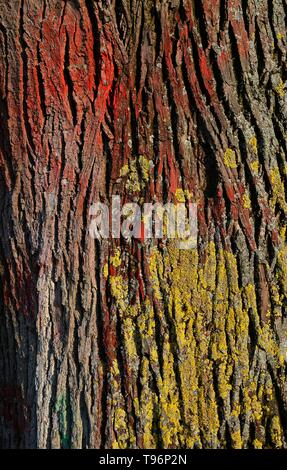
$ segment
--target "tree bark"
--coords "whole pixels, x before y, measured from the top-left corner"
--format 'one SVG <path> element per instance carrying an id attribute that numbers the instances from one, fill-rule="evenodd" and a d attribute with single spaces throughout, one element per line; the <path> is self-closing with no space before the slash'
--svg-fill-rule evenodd
<path id="1" fill-rule="evenodd" d="M 0 109 L 1 215 L 0 240 L 1 304 L 0 327 L 0 446 L 8 448 L 287 448 L 287 401 L 286 378 L 287 344 L 286 145 L 286 24 L 287 4 L 285 0 L 0 0 L 0 44 L 1 56 Z M 180 251 L 174 240 L 93 240 L 89 234 L 90 208 L 96 200 L 108 204 L 117 193 L 123 202 L 195 202 L 198 208 L 198 248 Z"/>

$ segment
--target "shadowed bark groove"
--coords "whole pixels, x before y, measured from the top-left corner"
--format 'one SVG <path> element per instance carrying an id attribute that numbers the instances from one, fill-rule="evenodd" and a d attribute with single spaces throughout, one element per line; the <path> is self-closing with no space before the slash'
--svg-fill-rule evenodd
<path id="1" fill-rule="evenodd" d="M 287 199 L 286 128 L 286 2 L 282 0 L 111 0 L 0 0 L 0 169 L 0 275 L 0 446 L 18 448 L 227 448 L 287 448 L 287 402 L 286 379 L 287 345 L 287 255 L 286 232 Z M 174 240 L 94 240 L 89 236 L 90 208 L 94 202 L 111 203 L 112 195 L 119 194 L 123 202 L 196 202 L 198 207 L 198 249 L 180 250 Z"/>

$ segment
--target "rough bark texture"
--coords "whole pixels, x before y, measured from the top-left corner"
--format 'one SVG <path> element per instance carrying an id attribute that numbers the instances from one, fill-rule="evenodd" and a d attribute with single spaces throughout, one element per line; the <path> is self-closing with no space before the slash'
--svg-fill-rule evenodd
<path id="1" fill-rule="evenodd" d="M 286 147 L 286 23 L 287 5 L 285 0 L 65 0 L 0 0 L 0 41 L 1 59 L 0 106 L 1 217 L 0 238 L 1 298 L 0 333 L 0 445 L 4 447 L 163 448 L 287 447 L 287 399 L 286 380 L 287 342 Z M 109 203 L 113 194 L 120 194 L 123 201 L 196 201 L 199 224 L 198 249 L 180 251 L 173 241 L 152 242 L 116 240 L 97 242 L 88 235 L 90 205 L 97 200 Z"/>

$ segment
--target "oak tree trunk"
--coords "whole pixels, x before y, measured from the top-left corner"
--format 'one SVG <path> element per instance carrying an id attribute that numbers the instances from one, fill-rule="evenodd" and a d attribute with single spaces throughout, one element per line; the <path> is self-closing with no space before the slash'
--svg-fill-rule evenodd
<path id="1" fill-rule="evenodd" d="M 27 448 L 238 448 L 287 447 L 287 397 L 286 372 L 287 350 L 287 260 L 286 227 L 287 204 L 286 53 L 287 0 L 0 0 L 0 48 L 1 52 L 0 113 L 1 216 L 0 237 L 1 306 L 0 319 L 0 447 Z M 108 204 L 117 193 L 123 202 L 194 202 L 198 208 L 198 248 L 180 251 L 174 240 L 113 239 L 98 241 L 89 236 L 90 208 L 96 200 Z"/>

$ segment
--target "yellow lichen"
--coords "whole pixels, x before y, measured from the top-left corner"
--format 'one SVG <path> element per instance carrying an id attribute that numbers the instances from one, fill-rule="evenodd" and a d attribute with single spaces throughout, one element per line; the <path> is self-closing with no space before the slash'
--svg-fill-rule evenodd
<path id="1" fill-rule="evenodd" d="M 184 190 L 181 188 L 177 188 L 175 195 L 177 202 L 181 203 L 185 203 L 185 202 L 190 200 L 192 196 L 192 195 L 188 190 Z"/>
<path id="2" fill-rule="evenodd" d="M 120 177 L 125 177 L 129 172 L 129 168 L 128 164 L 126 164 L 121 168 L 120 173 Z"/>
<path id="3" fill-rule="evenodd" d="M 159 418 L 159 430 L 163 447 L 224 447 L 225 443 L 219 438 L 220 418 L 219 402 L 231 427 L 231 441 L 234 449 L 248 446 L 244 432 L 240 433 L 240 425 L 243 421 L 256 423 L 256 428 L 264 425 L 266 416 L 270 416 L 274 399 L 272 381 L 266 371 L 258 372 L 251 369 L 249 322 L 256 331 L 256 348 L 268 357 L 268 361 L 276 368 L 281 367 L 284 356 L 283 348 L 272 328 L 272 323 L 262 321 L 258 307 L 258 292 L 253 284 L 239 285 L 238 259 L 232 252 L 218 246 L 212 241 L 206 244 L 201 254 L 196 250 L 180 250 L 174 241 L 169 241 L 164 248 L 152 247 L 147 258 L 150 288 L 153 299 L 147 298 L 130 305 L 128 301 L 128 285 L 121 275 L 112 276 L 111 291 L 120 315 L 125 358 L 131 393 L 136 394 L 138 379 L 141 385 L 141 392 L 133 401 L 138 426 L 141 431 L 143 446 L 154 449 L 158 443 L 153 424 L 155 412 Z M 127 419 L 124 405 L 118 396 L 119 385 L 114 372 L 112 382 L 114 399 L 120 411 L 116 415 L 116 446 L 122 447 L 134 441 L 134 432 Z M 283 286 L 287 280 L 287 253 L 283 244 L 278 257 L 276 268 L 278 288 L 270 291 L 279 308 L 284 292 Z M 275 418 L 272 422 L 272 440 L 275 446 L 280 446 L 280 425 Z M 259 432 L 252 445 L 257 448 L 262 447 L 261 436 Z M 125 422 L 126 432 L 121 431 Z M 286 238 L 282 232 L 282 242 Z M 215 388 L 214 373 L 217 379 Z"/>
<path id="4" fill-rule="evenodd" d="M 124 278 L 120 275 L 116 276 L 110 276 L 109 280 L 111 291 L 111 293 L 115 300 L 116 304 L 118 308 L 121 313 L 126 311 L 128 304 L 128 286 L 127 281 L 123 279 Z"/>
<path id="5" fill-rule="evenodd" d="M 272 187 L 272 194 L 271 201 L 270 201 L 272 206 L 275 207 L 276 203 L 279 203 L 282 209 L 286 212 L 287 212 L 287 204 L 285 200 L 285 192 L 284 183 L 282 179 L 281 178 L 280 172 L 278 167 L 276 167 L 270 170 L 270 180 Z"/>
<path id="6" fill-rule="evenodd" d="M 248 193 L 246 192 L 245 192 L 242 199 L 243 201 L 243 207 L 246 209 L 250 209 L 251 207 L 251 201 Z"/>
<path id="7" fill-rule="evenodd" d="M 259 333 L 258 343 L 261 348 L 266 351 L 267 355 L 272 359 L 277 367 L 284 364 L 284 358 L 282 355 L 276 336 L 269 323 L 265 323 L 262 327 L 259 327 Z"/>
<path id="8" fill-rule="evenodd" d="M 103 269 L 103 274 L 105 278 L 107 278 L 109 273 L 109 270 L 108 263 L 105 263 Z"/>
<path id="9" fill-rule="evenodd" d="M 144 182 L 148 182 L 149 181 L 150 173 L 150 162 L 144 155 L 140 155 L 138 161 L 139 161 L 139 165 L 142 175 Z"/>
<path id="10" fill-rule="evenodd" d="M 128 163 L 123 166 L 120 172 L 120 177 L 125 179 L 125 188 L 128 193 L 135 193 L 139 192 L 144 189 L 149 180 L 150 174 L 150 162 L 143 154 L 138 156 L 130 159 Z"/>
<path id="11" fill-rule="evenodd" d="M 259 162 L 257 161 L 253 161 L 250 163 L 250 167 L 253 172 L 257 175 L 259 171 Z"/>
<path id="12" fill-rule="evenodd" d="M 154 294 L 157 300 L 161 300 L 161 294 L 159 280 L 160 272 L 162 272 L 162 265 L 160 256 L 157 249 L 152 249 L 149 260 L 150 278 L 151 284 L 153 288 Z"/>
<path id="13" fill-rule="evenodd" d="M 276 87 L 275 88 L 276 93 L 282 98 L 284 98 L 286 91 L 286 86 L 282 79 L 280 77 L 280 79 Z"/>
<path id="14" fill-rule="evenodd" d="M 277 415 L 272 418 L 270 429 L 271 438 L 274 444 L 277 448 L 281 448 L 282 446 L 282 430 L 279 418 Z"/>
<path id="15" fill-rule="evenodd" d="M 258 152 L 258 147 L 257 140 L 256 136 L 253 136 L 249 141 L 249 145 L 250 145 L 254 153 L 257 154 Z"/>
<path id="16" fill-rule="evenodd" d="M 237 167 L 236 156 L 235 151 L 229 148 L 225 151 L 224 158 L 224 162 L 226 166 L 232 169 L 238 168 Z"/>
<path id="17" fill-rule="evenodd" d="M 127 416 L 126 412 L 124 408 L 124 402 L 120 394 L 120 373 L 118 364 L 115 359 L 111 368 L 111 372 L 110 383 L 113 409 L 112 424 L 114 432 L 115 437 L 112 443 L 112 448 L 115 449 L 119 448 L 122 449 L 127 447 L 129 440 L 129 428 Z"/>
<path id="18" fill-rule="evenodd" d="M 150 373 L 149 367 L 149 363 L 148 358 L 144 357 L 141 364 L 141 380 L 142 388 L 141 399 L 139 405 L 139 413 L 141 417 L 142 425 L 143 443 L 143 447 L 150 449 L 156 447 L 156 442 L 153 435 L 153 422 L 154 414 L 155 410 L 158 405 L 158 399 L 155 393 L 151 392 L 148 386 L 148 382 Z"/>
<path id="19" fill-rule="evenodd" d="M 120 249 L 116 249 L 113 256 L 110 257 L 110 261 L 112 265 L 112 266 L 116 268 L 120 266 L 122 262 L 121 256 L 121 252 Z"/>
<path id="20" fill-rule="evenodd" d="M 123 318 L 123 333 L 125 349 L 129 362 L 130 365 L 133 370 L 138 368 L 139 357 L 138 356 L 136 344 L 135 339 L 135 334 L 134 334 L 136 330 L 135 327 L 134 319 L 130 316 L 128 317 Z"/>
<path id="21" fill-rule="evenodd" d="M 255 449 L 262 449 L 262 446 L 263 448 L 262 442 L 257 439 L 254 439 L 253 441 L 253 445 Z"/>
<path id="22" fill-rule="evenodd" d="M 237 449 L 241 449 L 242 447 L 242 443 L 241 434 L 240 430 L 238 430 L 231 433 L 231 439 L 233 444 L 233 448 Z"/>

